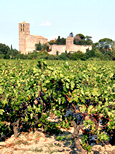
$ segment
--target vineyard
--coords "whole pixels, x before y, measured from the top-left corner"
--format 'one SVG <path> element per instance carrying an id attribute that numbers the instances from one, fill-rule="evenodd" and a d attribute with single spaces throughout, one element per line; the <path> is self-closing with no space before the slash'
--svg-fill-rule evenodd
<path id="1" fill-rule="evenodd" d="M 99 144 L 103 145 L 108 144 L 115 145 L 115 78 L 115 62 L 109 61 L 66 61 L 46 61 L 40 60 L 36 61 L 30 60 L 31 61 L 23 60 L 0 60 L 0 139 L 4 140 L 14 134 L 15 137 L 17 137 L 19 133 L 26 131 L 32 131 L 42 128 L 46 133 L 51 134 L 57 134 L 61 133 L 59 128 L 65 128 L 69 129 L 72 125 L 74 129 L 73 137 L 76 141 L 76 144 L 82 145 L 82 148 L 90 151 L 93 146 Z M 53 115 L 58 119 L 55 123 L 48 120 L 51 115 Z M 82 131 L 81 143 L 77 143 L 79 131 Z"/>

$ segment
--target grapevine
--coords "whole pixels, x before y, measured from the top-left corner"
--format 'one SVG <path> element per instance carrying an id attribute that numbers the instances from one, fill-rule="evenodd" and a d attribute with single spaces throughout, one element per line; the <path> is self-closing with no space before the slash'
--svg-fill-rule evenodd
<path id="1" fill-rule="evenodd" d="M 35 129 L 41 127 L 47 132 L 54 132 L 59 131 L 58 126 L 69 128 L 73 123 L 74 129 L 73 136 L 77 142 L 79 138 L 78 134 L 81 129 L 83 135 L 81 143 L 78 143 L 85 149 L 90 151 L 92 146 L 100 143 L 104 145 L 110 143 L 114 146 L 115 130 L 115 67 L 114 62 L 110 62 L 107 64 L 104 62 L 96 62 L 92 63 L 86 62 L 69 62 L 63 63 L 62 61 L 53 63 L 54 62 L 49 62 L 48 64 L 42 60 L 38 60 L 38 63 L 29 61 L 26 63 L 23 61 L 17 60 L 19 61 L 1 61 L 0 78 L 0 134 L 1 138 L 5 138 L 9 136 L 14 133 L 15 137 L 18 135 L 19 131 L 30 131 Z M 48 117 L 50 116 L 50 112 L 51 113 L 58 117 L 59 121 L 54 124 L 48 121 Z"/>

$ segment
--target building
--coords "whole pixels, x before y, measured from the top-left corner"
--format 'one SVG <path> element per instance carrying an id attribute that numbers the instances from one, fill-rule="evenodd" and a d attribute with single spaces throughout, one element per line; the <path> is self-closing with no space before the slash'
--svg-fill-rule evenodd
<path id="1" fill-rule="evenodd" d="M 90 45 L 75 45 L 74 42 L 74 37 L 69 37 L 71 36 L 67 37 L 66 41 L 66 45 L 55 45 L 57 44 L 51 45 L 51 47 L 52 51 L 49 53 L 55 55 L 58 50 L 59 55 L 60 54 L 66 51 L 71 53 L 79 51 L 83 51 L 81 52 L 85 53 L 87 49 L 92 50 L 92 46 Z"/>
<path id="2" fill-rule="evenodd" d="M 27 54 L 34 51 L 35 49 L 35 44 L 38 44 L 40 42 L 42 44 L 48 43 L 48 39 L 41 36 L 31 35 L 30 34 L 30 24 L 25 22 L 21 22 L 23 23 L 19 23 L 19 51 L 24 54 Z M 70 37 L 67 37 L 66 41 L 66 45 L 57 45 L 55 44 L 50 46 L 51 51 L 48 53 L 51 54 L 56 55 L 57 50 L 59 54 L 60 54 L 66 51 L 69 52 L 74 53 L 72 52 L 82 51 L 84 54 L 88 48 L 90 51 L 92 48 L 92 46 L 90 45 L 75 45 L 74 42 L 74 37 L 68 36 Z"/>
<path id="3" fill-rule="evenodd" d="M 19 51 L 24 54 L 28 54 L 29 52 L 33 52 L 34 49 L 35 51 L 35 44 L 38 44 L 40 42 L 42 44 L 44 44 L 48 42 L 48 39 L 41 36 L 31 35 L 30 34 L 30 24 L 25 22 L 21 22 L 23 23 L 19 23 Z"/>

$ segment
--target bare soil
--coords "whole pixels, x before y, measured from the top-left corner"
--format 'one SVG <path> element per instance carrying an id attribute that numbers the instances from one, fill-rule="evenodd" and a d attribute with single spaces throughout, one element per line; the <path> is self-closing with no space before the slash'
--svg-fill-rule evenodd
<path id="1" fill-rule="evenodd" d="M 16 138 L 13 135 L 8 139 L 3 142 L 0 142 L 0 154 L 83 154 L 79 151 L 78 151 L 72 136 L 74 129 L 72 126 L 69 130 L 62 129 L 60 130 L 64 132 L 63 133 L 58 135 L 59 136 L 54 135 L 50 136 L 46 134 L 42 133 L 42 131 L 38 130 L 34 132 L 32 132 L 26 133 L 28 132 L 22 133 Z M 107 145 L 103 147 L 100 145 L 95 145 L 94 147 L 93 145 L 92 152 L 91 150 L 90 154 L 115 154 L 115 146 Z M 65 137 L 61 140 L 57 140 L 60 136 L 64 136 Z M 84 154 L 87 154 L 86 150 Z"/>

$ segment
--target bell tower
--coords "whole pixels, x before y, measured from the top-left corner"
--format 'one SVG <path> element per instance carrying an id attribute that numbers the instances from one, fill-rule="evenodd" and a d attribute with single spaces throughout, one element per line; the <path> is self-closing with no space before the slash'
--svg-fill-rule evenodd
<path id="1" fill-rule="evenodd" d="M 68 51 L 71 47 L 73 44 L 73 37 L 69 36 L 68 38 L 67 36 L 66 43 L 66 50 Z"/>
<path id="2" fill-rule="evenodd" d="M 25 53 L 26 51 L 26 38 L 29 34 L 30 36 L 30 24 L 25 22 L 21 22 L 23 23 L 19 23 L 19 50 L 21 53 Z"/>

